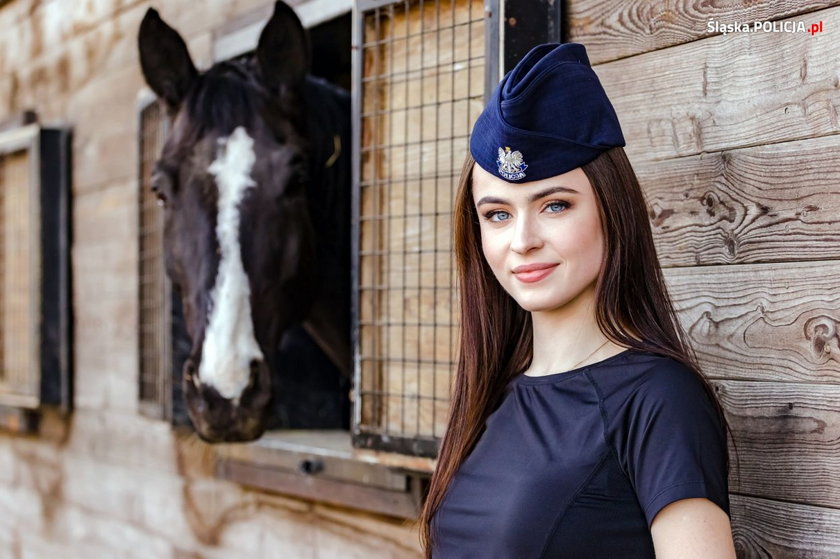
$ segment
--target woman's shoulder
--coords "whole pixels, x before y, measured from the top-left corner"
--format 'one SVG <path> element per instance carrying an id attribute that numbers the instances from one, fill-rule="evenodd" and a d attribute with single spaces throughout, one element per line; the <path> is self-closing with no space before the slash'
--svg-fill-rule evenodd
<path id="1" fill-rule="evenodd" d="M 663 432 L 686 437 L 694 436 L 711 437 L 720 435 L 720 426 L 714 401 L 715 397 L 708 389 L 702 378 L 688 365 L 669 356 L 637 351 L 632 357 L 626 360 L 624 370 L 615 370 L 605 375 L 593 376 L 593 383 L 597 385 L 607 430 L 612 440 L 621 441 L 628 437 L 653 435 L 652 426 L 656 425 Z"/>
<path id="2" fill-rule="evenodd" d="M 621 362 L 597 375 L 592 375 L 593 382 L 598 385 L 604 399 L 624 401 L 630 398 L 652 400 L 670 399 L 694 396 L 705 392 L 703 381 L 690 365 L 668 355 L 632 348 L 626 351 L 626 357 Z"/>

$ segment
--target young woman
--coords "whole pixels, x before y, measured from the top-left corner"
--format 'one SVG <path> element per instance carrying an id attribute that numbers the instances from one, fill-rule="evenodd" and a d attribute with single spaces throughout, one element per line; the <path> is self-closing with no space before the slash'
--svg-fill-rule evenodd
<path id="1" fill-rule="evenodd" d="M 419 524 L 426 558 L 591 558 L 735 558 L 729 515 L 726 421 L 677 320 L 658 263 L 645 204 L 638 182 L 623 150 L 625 142 L 615 113 L 580 44 L 549 44 L 536 47 L 501 81 L 474 127 L 454 210 L 455 245 L 461 300 L 460 352 L 449 420 Z"/>

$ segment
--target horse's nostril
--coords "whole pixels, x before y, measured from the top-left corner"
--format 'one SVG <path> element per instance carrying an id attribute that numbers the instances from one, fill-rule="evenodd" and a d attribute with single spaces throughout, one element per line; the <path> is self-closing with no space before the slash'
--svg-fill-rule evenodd
<path id="1" fill-rule="evenodd" d="M 256 359 L 250 361 L 250 384 L 254 384 L 260 371 L 261 362 Z"/>

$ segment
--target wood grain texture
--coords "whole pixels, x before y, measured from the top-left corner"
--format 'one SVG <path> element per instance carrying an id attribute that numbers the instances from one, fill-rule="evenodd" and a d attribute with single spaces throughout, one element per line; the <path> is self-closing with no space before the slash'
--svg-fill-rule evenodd
<path id="1" fill-rule="evenodd" d="M 840 133 L 840 43 L 828 33 L 811 36 L 806 33 L 750 33 L 713 37 L 600 65 L 595 68 L 617 112 L 627 143 L 626 149 L 633 161 L 658 160 L 727 149 L 796 140 Z M 830 29 L 840 28 L 840 7 L 819 11 L 819 16 Z"/>
<path id="2" fill-rule="evenodd" d="M 838 559 L 840 555 L 840 512 L 836 509 L 780 502 L 740 495 L 730 495 L 730 503 L 734 539 L 739 559 Z"/>
<path id="3" fill-rule="evenodd" d="M 712 381 L 717 395 L 724 407 L 737 450 L 730 445 L 730 491 L 781 501 L 840 508 L 840 487 L 836 482 L 840 477 L 840 385 L 826 385 L 795 383 L 740 381 Z"/>
<path id="4" fill-rule="evenodd" d="M 725 24 L 740 22 L 768 21 L 799 16 L 794 19 L 811 22 L 819 20 L 819 15 L 812 12 L 840 4 L 837 0 L 822 0 L 803 2 L 796 0 L 758 0 L 747 2 L 728 1 L 710 2 L 696 2 L 688 0 L 657 2 L 646 0 L 633 0 L 618 2 L 607 0 L 576 0 L 568 3 L 568 41 L 582 43 L 586 46 L 592 65 L 685 43 L 714 34 L 707 31 L 707 23 L 712 20 Z"/>
<path id="5" fill-rule="evenodd" d="M 833 136 L 710 153 L 656 162 L 643 161 L 634 166 L 647 201 L 658 255 L 663 267 L 757 262 L 785 262 L 840 258 L 840 229 L 837 224 L 840 208 L 840 136 Z"/>
<path id="6" fill-rule="evenodd" d="M 837 384 L 840 377 L 840 338 L 837 333 L 840 320 L 840 294 L 834 286 L 840 285 L 840 263 L 833 261 L 822 262 L 788 263 L 784 265 L 751 265 L 675 268 L 665 270 L 666 281 L 681 322 L 709 377 L 746 380 L 827 383 Z"/>
<path id="7" fill-rule="evenodd" d="M 243 462 L 235 460 L 221 460 L 218 465 L 217 474 L 221 478 L 270 491 L 275 491 L 302 498 L 321 501 L 340 506 L 348 506 L 370 511 L 385 512 L 393 516 L 404 518 L 415 518 L 420 506 L 412 497 L 410 493 L 385 489 L 359 484 L 337 482 L 328 478 L 291 473 L 274 467 L 267 467 L 251 462 Z"/>

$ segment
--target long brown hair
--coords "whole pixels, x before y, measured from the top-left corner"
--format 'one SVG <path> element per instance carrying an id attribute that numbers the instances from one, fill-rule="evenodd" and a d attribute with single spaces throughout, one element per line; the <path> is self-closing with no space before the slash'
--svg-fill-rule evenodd
<path id="1" fill-rule="evenodd" d="M 419 519 L 421 540 L 426 559 L 430 558 L 435 536 L 430 529 L 431 522 L 455 473 L 481 436 L 487 418 L 498 405 L 508 383 L 531 364 L 533 338 L 530 313 L 521 308 L 496 280 L 483 255 L 478 217 L 472 198 L 473 157 L 467 155 L 461 174 L 453 213 L 454 248 L 457 265 L 461 303 L 460 350 L 448 422 L 438 454 L 437 463 Z M 716 407 L 722 424 L 729 430 L 729 426 L 712 387 L 702 374 L 695 354 L 678 320 L 664 281 L 654 245 L 646 204 L 636 176 L 622 147 L 617 147 L 604 152 L 594 160 L 582 166 L 596 196 L 605 243 L 604 259 L 596 283 L 596 320 L 602 333 L 617 344 L 670 357 L 685 364 L 699 376 Z"/>

